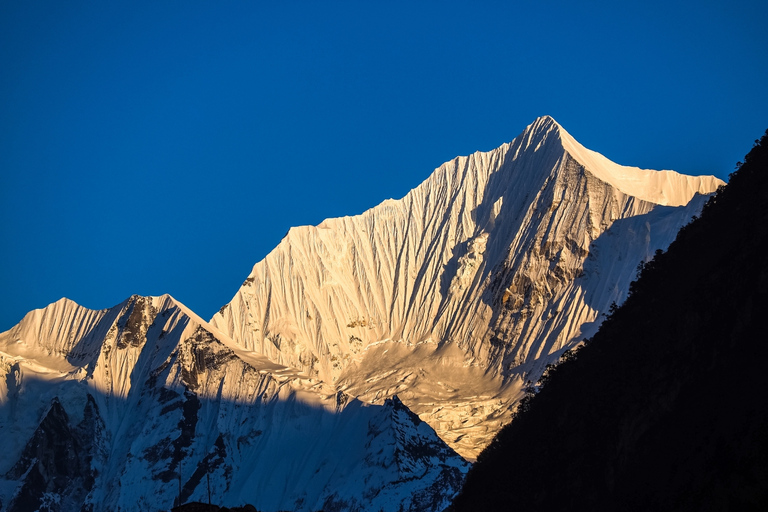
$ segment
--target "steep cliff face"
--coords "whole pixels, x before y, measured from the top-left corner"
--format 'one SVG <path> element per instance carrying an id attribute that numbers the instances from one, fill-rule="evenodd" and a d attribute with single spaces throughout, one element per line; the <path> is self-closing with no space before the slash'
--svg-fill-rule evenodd
<path id="1" fill-rule="evenodd" d="M 12 481 L 21 481 L 17 488 L 9 509 L 14 510 L 78 510 L 93 487 L 95 473 L 91 463 L 93 455 L 93 435 L 96 424 L 89 414 L 93 412 L 93 402 L 89 400 L 85 410 L 86 416 L 79 426 L 71 423 L 65 410 L 58 400 L 54 399 L 33 435 L 24 446 L 21 456 L 5 476 Z"/>
<path id="2" fill-rule="evenodd" d="M 457 491 L 469 466 L 395 397 L 381 405 L 364 404 L 290 368 L 270 362 L 265 357 L 239 348 L 227 337 L 167 295 L 160 297 L 133 297 L 111 309 L 93 312 L 65 299 L 27 315 L 18 326 L 0 335 L 0 451 L 0 498 L 6 511 L 169 510 L 180 494 L 182 501 L 207 501 L 209 475 L 212 496 L 217 503 L 233 506 L 251 503 L 263 510 L 398 510 L 441 511 Z"/>
<path id="3" fill-rule="evenodd" d="M 702 205 L 700 194 L 712 193 L 722 182 L 713 177 L 688 177 L 669 171 L 652 171 L 620 166 L 581 146 L 549 116 L 538 119 L 510 143 L 492 151 L 454 159 L 435 170 L 431 177 L 400 200 L 388 200 L 358 216 L 329 219 L 317 226 L 293 227 L 275 250 L 255 266 L 234 298 L 210 321 L 240 345 L 281 364 L 294 367 L 373 404 L 396 393 L 462 455 L 473 457 L 506 420 L 527 380 L 536 380 L 546 364 L 586 335 L 592 334 L 611 303 L 622 301 L 638 264 L 669 244 L 677 231 Z"/>

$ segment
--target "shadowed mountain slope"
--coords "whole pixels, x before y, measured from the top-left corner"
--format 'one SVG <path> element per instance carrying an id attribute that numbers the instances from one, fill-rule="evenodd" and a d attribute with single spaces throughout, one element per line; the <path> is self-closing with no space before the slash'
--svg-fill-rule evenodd
<path id="1" fill-rule="evenodd" d="M 540 393 L 522 402 L 518 415 L 479 456 L 451 510 L 530 510 L 543 511 L 592 510 L 768 510 L 768 345 L 763 321 L 768 302 L 768 131 L 732 176 L 729 184 L 707 203 L 700 217 L 682 230 L 667 251 L 645 264 L 639 279 L 631 285 L 629 298 L 605 320 L 596 336 L 544 375 Z"/>
<path id="2" fill-rule="evenodd" d="M 32 311 L 16 326 L 0 336 L 0 509 L 11 512 L 136 511 L 168 511 L 181 494 L 181 501 L 203 501 L 209 492 L 216 502 L 229 506 L 251 503 L 264 511 L 368 510 L 440 512 L 458 490 L 469 465 L 395 397 L 379 405 L 364 404 L 296 371 L 244 350 L 168 295 L 157 297 L 133 296 L 113 308 L 94 312 L 64 298 L 43 309 Z"/>

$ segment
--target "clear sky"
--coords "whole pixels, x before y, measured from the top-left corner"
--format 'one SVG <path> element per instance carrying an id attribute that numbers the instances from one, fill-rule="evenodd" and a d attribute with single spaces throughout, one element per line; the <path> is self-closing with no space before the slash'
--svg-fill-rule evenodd
<path id="1" fill-rule="evenodd" d="M 388 198 L 400 198 L 453 156 L 490 150 L 512 139 L 538 116 L 550 114 L 582 144 L 622 164 L 725 178 L 768 126 L 768 1 L 614 2 L 306 2 L 164 0 L 151 2 L 43 1 L 0 1 L 0 331 L 10 328 L 27 312 L 66 296 L 91 309 L 109 308 L 135 293 L 145 295 L 169 293 L 207 319 L 230 300 L 255 264 L 277 244 L 291 225 L 317 224 L 327 217 L 358 214 Z"/>

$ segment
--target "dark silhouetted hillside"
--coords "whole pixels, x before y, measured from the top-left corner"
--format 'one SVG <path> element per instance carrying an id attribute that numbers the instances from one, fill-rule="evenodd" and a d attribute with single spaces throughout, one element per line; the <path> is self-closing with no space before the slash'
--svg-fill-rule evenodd
<path id="1" fill-rule="evenodd" d="M 523 404 L 515 420 L 504 428 L 477 460 L 452 508 L 453 512 L 503 510 L 547 511 L 590 510 L 738 510 L 768 510 L 768 131 L 722 189 L 707 204 L 700 218 L 685 227 L 667 251 L 645 265 L 626 302 L 610 315 L 594 338 L 546 375 L 540 393 Z"/>

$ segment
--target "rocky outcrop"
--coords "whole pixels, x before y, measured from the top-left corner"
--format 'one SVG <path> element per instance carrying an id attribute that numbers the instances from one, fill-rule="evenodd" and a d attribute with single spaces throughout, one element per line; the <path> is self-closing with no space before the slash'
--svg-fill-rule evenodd
<path id="1" fill-rule="evenodd" d="M 87 401 L 82 412 L 82 420 L 74 426 L 58 398 L 54 398 L 39 425 L 24 447 L 20 457 L 4 476 L 10 480 L 19 482 L 16 492 L 7 508 L 10 512 L 17 511 L 37 510 L 54 512 L 80 509 L 81 505 L 88 501 L 88 494 L 92 491 L 97 473 L 94 468 L 105 461 L 106 455 L 102 448 L 104 425 L 99 415 L 98 408 L 92 396 L 87 394 Z"/>

